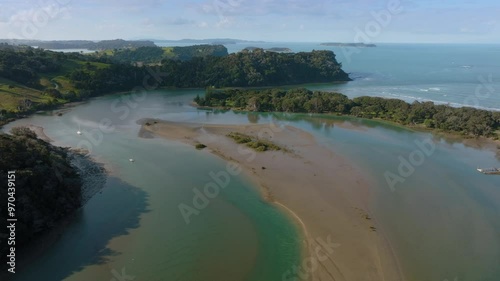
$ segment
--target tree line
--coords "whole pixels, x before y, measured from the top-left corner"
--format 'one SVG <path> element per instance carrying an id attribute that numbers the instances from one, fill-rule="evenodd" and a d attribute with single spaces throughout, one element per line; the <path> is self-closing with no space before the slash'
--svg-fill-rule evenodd
<path id="1" fill-rule="evenodd" d="M 76 69 L 68 75 L 71 81 L 77 88 L 90 91 L 92 97 L 105 92 L 130 89 L 140 84 L 150 71 L 165 74 L 159 87 L 193 88 L 220 87 L 247 87 L 329 82 L 342 81 L 350 81 L 349 75 L 341 69 L 341 64 L 336 61 L 334 52 L 328 51 L 316 51 L 291 54 L 285 53 L 267 52 L 261 49 L 240 52 L 226 56 L 218 55 L 195 56 L 188 60 L 178 59 L 180 56 L 189 54 L 193 49 L 187 48 L 185 53 L 179 52 L 174 59 L 163 59 L 160 65 L 149 65 L 135 66 L 128 64 L 114 62 L 112 57 L 102 58 L 100 62 L 111 64 L 111 67 L 92 71 L 85 69 Z M 206 49 L 207 53 L 218 49 Z"/>
<path id="2" fill-rule="evenodd" d="M 118 52 L 117 56 L 125 56 L 116 60 L 111 56 L 97 56 L 74 53 L 64 53 L 48 51 L 29 47 L 17 47 L 6 45 L 0 45 L 0 77 L 4 77 L 36 89 L 44 89 L 39 80 L 43 76 L 54 76 L 59 74 L 68 78 L 75 87 L 77 93 L 81 90 L 90 92 L 87 96 L 93 96 L 112 91 L 130 90 L 135 86 L 139 86 L 148 74 L 147 68 L 167 74 L 160 86 L 184 88 L 203 88 L 211 86 L 221 87 L 262 86 L 343 81 L 350 80 L 348 74 L 341 69 L 341 64 L 336 61 L 334 52 L 329 51 L 317 51 L 289 54 L 270 52 L 258 49 L 227 55 L 227 50 L 222 46 L 204 46 L 174 47 L 172 58 L 163 58 L 159 64 L 144 66 L 134 66 L 130 60 L 139 59 L 134 55 L 147 57 L 157 55 L 161 48 L 151 47 L 143 47 L 138 49 Z M 92 68 L 92 63 L 101 63 L 110 67 Z"/>
<path id="3" fill-rule="evenodd" d="M 332 82 L 341 81 L 350 81 L 348 74 L 342 70 L 342 65 L 336 61 L 335 54 L 331 51 L 318 51 L 294 53 L 284 53 L 270 52 L 259 48 L 252 51 L 246 50 L 226 56 L 214 56 L 196 57 L 188 61 L 170 60 L 163 60 L 160 70 L 168 75 L 162 85 L 182 88 L 189 87 L 205 88 L 210 86 L 217 87 L 250 87 Z"/>
<path id="4" fill-rule="evenodd" d="M 55 147 L 44 141 L 37 138 L 34 132 L 26 128 L 14 128 L 11 135 L 0 133 L 0 175 L 3 179 L 7 179 L 8 171 L 15 171 L 15 194 L 4 185 L 0 190 L 0 198 L 6 200 L 0 206 L 0 219 L 5 222 L 8 218 L 7 199 L 11 192 L 15 197 L 15 218 L 17 218 L 16 229 L 16 245 L 24 246 L 42 232 L 55 226 L 58 221 L 72 213 L 80 207 L 82 195 L 81 191 L 82 181 L 77 171 L 71 164 L 71 160 L 67 153 L 67 149 Z M 5 250 L 10 246 L 6 243 L 1 243 L 0 247 L 1 253 L 9 253 Z M 7 228 L 3 227 L 0 231 L 0 236 L 8 237 Z M 2 242 L 7 241 L 2 238 Z"/>
<path id="5" fill-rule="evenodd" d="M 344 94 L 320 91 L 312 91 L 304 88 L 284 89 L 273 88 L 275 89 L 226 89 L 222 90 L 208 89 L 204 97 L 197 96 L 194 101 L 200 106 L 205 107 L 231 108 L 238 110 L 266 112 L 326 113 L 331 113 L 339 115 L 347 115 L 365 118 L 376 118 L 395 122 L 403 125 L 422 126 L 427 128 L 460 133 L 464 135 L 482 136 L 498 138 L 500 126 L 500 112 L 490 111 L 468 107 L 452 107 L 448 105 L 436 104 L 432 102 L 418 102 L 408 103 L 402 100 L 363 96 L 350 99 Z"/>

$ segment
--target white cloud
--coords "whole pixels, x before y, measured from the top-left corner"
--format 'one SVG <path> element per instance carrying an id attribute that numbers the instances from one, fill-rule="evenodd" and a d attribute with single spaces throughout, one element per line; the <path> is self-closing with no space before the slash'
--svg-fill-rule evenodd
<path id="1" fill-rule="evenodd" d="M 13 13 L 8 17 L 4 17 L 0 26 L 0 34 L 4 34 L 3 36 L 11 37 L 15 38 L 32 39 L 37 37 L 39 33 L 48 28 L 51 22 L 63 19 L 70 19 L 71 17 L 69 8 L 66 7 L 55 1 L 50 4 L 34 8 L 20 9 L 16 10 L 12 8 Z"/>
<path id="2" fill-rule="evenodd" d="M 50 4 L 43 7 L 20 10 L 16 14 L 11 15 L 8 22 L 11 24 L 16 24 L 24 22 L 31 22 L 36 25 L 40 25 L 45 24 L 52 20 L 59 19 L 65 17 L 69 17 L 69 8 L 56 4 Z"/>

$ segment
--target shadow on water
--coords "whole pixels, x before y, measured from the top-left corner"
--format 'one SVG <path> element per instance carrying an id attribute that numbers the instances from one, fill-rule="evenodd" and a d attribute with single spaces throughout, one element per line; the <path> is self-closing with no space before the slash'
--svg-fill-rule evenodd
<path id="1" fill-rule="evenodd" d="M 17 268 L 17 272 L 12 280 L 19 281 L 44 280 L 63 280 L 91 265 L 97 265 L 106 263 L 114 256 L 122 254 L 107 247 L 108 243 L 114 238 L 119 236 L 128 235 L 130 231 L 140 226 L 140 216 L 148 212 L 148 197 L 147 193 L 114 177 L 109 177 L 103 190 L 90 199 L 85 206 L 74 215 L 71 222 L 55 235 L 59 236 L 54 243 L 41 253 L 36 254 L 36 259 L 24 268 Z M 111 270 L 103 280 L 111 280 L 113 276 Z M 31 257 L 31 253 L 26 253 Z"/>

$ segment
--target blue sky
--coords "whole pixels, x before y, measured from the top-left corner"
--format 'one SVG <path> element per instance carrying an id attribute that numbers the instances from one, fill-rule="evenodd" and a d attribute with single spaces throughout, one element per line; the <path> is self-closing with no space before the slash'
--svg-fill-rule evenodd
<path id="1" fill-rule="evenodd" d="M 208 38 L 234 38 L 252 40 L 301 42 L 301 41 L 318 42 L 328 41 L 377 43 L 381 42 L 458 43 L 500 43 L 500 1 L 488 0 L 418 0 L 233 0 L 196 0 L 174 1 L 142 0 L 0 0 L 0 38 L 49 39 L 85 39 L 96 40 L 121 38 L 126 39 L 153 38 L 157 39 Z"/>

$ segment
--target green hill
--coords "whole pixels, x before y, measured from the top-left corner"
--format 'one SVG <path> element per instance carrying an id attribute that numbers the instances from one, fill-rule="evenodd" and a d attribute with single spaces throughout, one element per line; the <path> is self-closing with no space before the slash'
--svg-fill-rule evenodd
<path id="1" fill-rule="evenodd" d="M 89 61 L 87 57 L 77 54 L 66 54 L 27 47 L 17 47 L 4 44 L 0 44 L 0 109 L 3 116 L 8 112 L 14 113 L 25 112 L 31 109 L 41 108 L 78 99 L 80 91 L 77 89 L 68 76 L 68 74 L 78 70 L 89 72 L 95 72 L 96 70 L 109 68 L 110 64 L 103 63 L 96 61 Z"/>
<path id="2" fill-rule="evenodd" d="M 158 47 L 150 46 L 134 48 L 112 49 L 104 50 L 96 53 L 96 57 L 105 57 L 119 63 L 130 63 L 153 64 L 159 64 L 165 60 L 172 60 L 187 61 L 197 57 L 206 57 L 210 56 L 221 57 L 229 55 L 227 49 L 222 45 L 193 45 L 195 46 L 177 47 Z"/>

